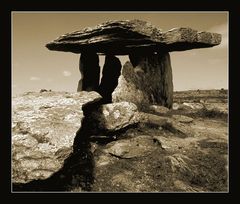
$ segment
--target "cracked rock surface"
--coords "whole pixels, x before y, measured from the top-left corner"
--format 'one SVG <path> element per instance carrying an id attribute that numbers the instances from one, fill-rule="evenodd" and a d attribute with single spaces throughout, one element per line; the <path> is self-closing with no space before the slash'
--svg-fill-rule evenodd
<path id="1" fill-rule="evenodd" d="M 13 98 L 12 103 L 12 183 L 26 183 L 35 180 L 48 178 L 62 168 L 65 160 L 72 153 L 74 140 L 76 136 L 76 132 L 81 128 L 81 122 L 84 117 L 82 107 L 101 99 L 101 96 L 95 92 L 81 92 L 77 93 L 55 92 L 43 92 L 39 93 L 33 92 L 34 93 L 29 93 Z"/>

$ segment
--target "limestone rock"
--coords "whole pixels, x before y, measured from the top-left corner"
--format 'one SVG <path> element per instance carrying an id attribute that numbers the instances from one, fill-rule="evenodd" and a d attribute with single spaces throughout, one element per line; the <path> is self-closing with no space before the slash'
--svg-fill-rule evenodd
<path id="1" fill-rule="evenodd" d="M 175 51 L 190 50 L 188 49 L 211 47 L 220 44 L 221 40 L 221 35 L 216 33 L 204 32 L 199 32 L 196 30 L 189 28 L 174 28 L 167 31 L 163 31 L 147 22 L 139 20 L 123 20 L 119 21 L 110 21 L 103 23 L 91 28 L 88 28 L 70 33 L 65 34 L 53 41 L 47 44 L 46 47 L 51 50 L 63 51 L 77 53 L 87 50 L 91 50 L 98 53 L 111 53 L 117 55 L 125 55 L 138 50 L 145 50 L 153 52 L 158 51 L 165 51 L 163 52 Z"/>
<path id="2" fill-rule="evenodd" d="M 154 136 L 153 139 L 159 143 L 160 146 L 161 144 L 162 149 L 167 149 L 171 148 L 169 144 L 170 143 L 172 142 L 169 142 L 169 139 L 162 136 Z"/>
<path id="3" fill-rule="evenodd" d="M 79 64 L 79 70 L 81 74 L 81 77 L 78 83 L 78 87 L 77 90 L 78 92 L 83 91 L 97 91 L 99 84 L 100 67 L 99 64 L 99 57 L 96 53 L 92 52 L 83 52 L 80 57 Z"/>
<path id="4" fill-rule="evenodd" d="M 126 101 L 133 102 L 136 104 L 141 104 L 141 102 L 143 102 L 145 103 L 149 101 L 144 97 L 144 92 L 139 89 L 137 89 L 134 83 L 129 83 L 123 75 L 119 75 L 121 76 L 118 79 L 118 85 L 112 94 L 112 101 L 115 102 Z M 128 69 L 127 66 L 131 66 L 130 62 L 127 62 L 123 67 L 122 69 Z"/>
<path id="5" fill-rule="evenodd" d="M 121 75 L 118 81 L 118 85 L 112 94 L 112 98 L 114 102 L 124 101 L 128 101 L 137 104 L 140 109 L 144 104 L 149 106 L 151 104 L 155 104 L 163 106 L 170 108 L 172 107 L 173 97 L 172 99 L 173 92 L 172 71 L 169 53 L 163 54 L 152 54 L 148 56 L 142 56 L 136 55 L 135 58 L 140 57 L 139 62 L 135 62 L 132 58 L 131 60 L 132 62 L 126 62 L 122 69 Z M 137 63 L 134 67 L 132 64 Z"/>
<path id="6" fill-rule="evenodd" d="M 82 92 L 76 93 L 57 92 L 53 92 L 29 93 L 25 94 L 18 97 L 14 97 L 12 101 L 13 112 L 12 117 L 12 183 L 26 183 L 33 180 L 46 179 L 48 178 L 63 167 L 64 161 L 72 153 L 74 140 L 77 132 L 81 127 L 81 122 L 84 116 L 83 115 L 82 107 L 101 99 L 101 96 L 95 92 Z"/>
<path id="7" fill-rule="evenodd" d="M 224 114 L 228 114 L 228 107 L 227 103 L 206 103 L 205 106 L 206 110 L 209 111 L 214 111 Z"/>
<path id="8" fill-rule="evenodd" d="M 165 126 L 163 127 L 165 128 L 181 137 L 185 138 L 186 137 L 193 137 L 194 135 L 194 133 L 191 127 L 190 126 L 183 123 L 181 123 L 175 120 L 169 119 Z"/>
<path id="9" fill-rule="evenodd" d="M 204 108 L 203 104 L 201 103 L 189 103 L 191 102 L 187 103 L 189 102 L 184 102 L 183 105 L 189 107 L 194 110 L 199 110 Z"/>
<path id="10" fill-rule="evenodd" d="M 106 152 L 110 154 L 118 157 L 123 158 L 129 159 L 130 158 L 146 156 L 156 149 L 156 148 L 160 148 L 158 146 L 154 144 L 154 141 L 152 137 L 150 136 L 140 136 L 133 138 L 129 139 L 125 139 L 112 142 L 107 145 L 105 151 Z"/>
<path id="11" fill-rule="evenodd" d="M 100 130 L 115 131 L 121 129 L 139 122 L 140 118 L 137 107 L 135 104 L 128 102 L 118 102 L 120 103 L 115 103 L 105 104 L 101 105 L 97 110 L 92 112 L 90 116 L 92 123 L 93 123 L 97 126 L 96 128 Z"/>
<path id="12" fill-rule="evenodd" d="M 180 136 L 181 137 L 190 137 L 194 136 L 194 134 L 190 126 L 185 124 L 184 123 L 185 121 L 189 121 L 192 119 L 186 116 L 186 119 L 183 115 L 182 119 L 181 117 L 178 117 L 179 121 L 176 119 L 174 119 L 167 117 L 160 116 L 152 114 L 140 112 L 141 117 L 141 123 L 148 123 L 155 126 L 162 127 L 165 129 L 169 130 L 171 132 Z M 181 120 L 184 121 L 184 122 L 180 122 Z"/>
<path id="13" fill-rule="evenodd" d="M 104 103 L 111 103 L 112 101 L 112 93 L 117 86 L 119 77 L 121 72 L 121 64 L 120 60 L 116 57 L 112 55 L 106 55 L 105 59 L 105 63 L 103 67 L 101 82 L 99 86 L 98 94 L 99 92 L 103 98 Z"/>
<path id="14" fill-rule="evenodd" d="M 141 115 L 141 123 L 148 123 L 152 125 L 158 126 L 160 127 L 165 125 L 168 124 L 169 118 L 160 116 L 153 114 L 145 113 L 141 112 L 140 117 Z"/>
<path id="15" fill-rule="evenodd" d="M 185 123 L 189 123 L 193 121 L 193 118 L 187 116 L 181 115 L 172 115 L 172 118 L 178 121 L 178 122 Z"/>
<path id="16" fill-rule="evenodd" d="M 172 108 L 174 110 L 178 110 L 180 106 L 178 103 L 173 103 Z"/>
<path id="17" fill-rule="evenodd" d="M 149 109 L 157 113 L 162 114 L 163 114 L 163 115 L 168 113 L 169 111 L 169 109 L 163 106 L 153 105 L 152 105 L 148 108 L 151 108 Z"/>

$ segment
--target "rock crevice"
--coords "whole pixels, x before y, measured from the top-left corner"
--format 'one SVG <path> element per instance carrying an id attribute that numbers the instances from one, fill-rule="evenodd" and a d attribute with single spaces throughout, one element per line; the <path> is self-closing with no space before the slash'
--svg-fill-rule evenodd
<path id="1" fill-rule="evenodd" d="M 63 168 L 66 159 L 72 154 L 74 149 L 73 146 L 77 131 L 82 128 L 82 121 L 84 117 L 82 109 L 83 105 L 87 106 L 88 103 L 94 103 L 100 100 L 101 96 L 95 92 L 66 93 L 62 92 L 44 92 L 40 93 L 34 93 L 23 95 L 13 99 L 13 117 L 12 124 L 13 128 L 12 137 L 12 169 L 13 167 L 12 182 L 15 184 L 21 184 L 28 183 L 35 180 L 42 180 L 50 178 L 55 173 L 59 171 Z M 43 105 L 48 105 L 49 108 L 45 109 L 40 109 Z"/>

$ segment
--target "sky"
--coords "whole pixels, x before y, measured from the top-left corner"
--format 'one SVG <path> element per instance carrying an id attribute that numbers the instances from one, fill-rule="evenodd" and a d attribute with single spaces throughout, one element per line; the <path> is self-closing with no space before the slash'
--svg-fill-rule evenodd
<path id="1" fill-rule="evenodd" d="M 79 65 L 79 59 L 80 55 L 68 52 L 50 51 L 44 46 L 49 42 L 64 34 L 82 29 L 86 27 L 91 27 L 109 20 L 125 20 L 138 19 L 148 21 L 164 31 L 178 27 L 189 27 L 201 31 L 205 31 L 214 32 L 222 34 L 222 41 L 220 45 L 210 48 L 196 49 L 187 51 L 175 52 L 170 53 L 173 76 L 174 91 L 190 90 L 197 89 L 213 89 L 228 88 L 228 12 L 128 12 L 15 12 L 12 12 L 12 95 L 14 96 L 29 91 L 37 91 L 44 89 L 55 91 L 66 91 L 75 92 L 80 78 Z M 118 56 L 121 61 L 122 65 L 128 60 L 128 56 Z M 104 61 L 104 56 L 100 56 L 100 66 L 103 67 Z"/>

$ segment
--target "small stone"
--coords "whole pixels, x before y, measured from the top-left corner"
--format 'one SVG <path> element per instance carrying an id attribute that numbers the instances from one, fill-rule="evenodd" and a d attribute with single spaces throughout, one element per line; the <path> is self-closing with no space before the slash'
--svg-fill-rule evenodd
<path id="1" fill-rule="evenodd" d="M 48 92 L 47 91 L 46 89 L 42 89 L 41 88 L 40 93 L 44 92 Z"/>
<path id="2" fill-rule="evenodd" d="M 172 107 L 173 95 L 173 91 L 172 70 L 169 53 L 159 53 L 155 54 L 142 55 L 134 54 L 129 55 L 130 60 L 125 63 L 122 69 L 121 75 L 118 80 L 118 85 L 112 94 L 112 98 L 114 102 L 124 101 L 128 101 L 136 104 L 140 111 L 144 109 L 144 105 L 148 106 L 154 104 L 165 107 L 170 108 Z M 155 106 L 151 108 L 163 114 L 167 113 L 167 109 L 159 108 Z M 140 72 L 136 70 L 143 70 Z M 136 66 L 132 65 L 136 63 Z"/>
<path id="3" fill-rule="evenodd" d="M 217 113 L 228 114 L 228 104 L 226 103 L 207 103 L 206 102 L 205 107 L 207 111 L 215 111 Z"/>
<path id="4" fill-rule="evenodd" d="M 101 82 L 99 86 L 98 91 L 103 98 L 104 103 L 111 103 L 112 101 L 112 93 L 117 86 L 118 84 L 118 79 L 120 75 L 121 71 L 121 64 L 120 60 L 116 57 L 112 55 L 106 55 L 105 59 L 105 63 L 103 68 Z"/>
<path id="5" fill-rule="evenodd" d="M 105 151 L 106 152 L 110 154 L 118 157 L 127 159 L 130 158 L 147 156 L 148 155 L 158 147 L 155 145 L 154 144 L 152 137 L 148 136 L 140 136 L 133 138 L 129 139 L 125 139 L 117 141 L 112 142 L 108 144 L 107 145 Z"/>
<path id="6" fill-rule="evenodd" d="M 166 125 L 168 121 L 168 118 L 166 117 L 160 116 L 153 114 L 152 114 L 141 112 L 141 123 L 147 123 L 157 126 L 161 127 L 162 126 Z"/>
<path id="7" fill-rule="evenodd" d="M 193 131 L 190 126 L 183 123 L 177 122 L 176 120 L 172 120 L 170 118 L 164 127 L 175 134 L 176 134 L 181 137 L 185 138 L 186 137 L 193 137 L 195 133 Z"/>
<path id="8" fill-rule="evenodd" d="M 97 91 L 99 84 L 100 70 L 99 61 L 99 57 L 96 53 L 87 51 L 89 52 L 85 52 L 81 53 L 79 64 L 79 70 L 81 74 L 81 78 L 78 83 L 78 87 L 77 90 L 78 92 L 83 91 Z"/>
<path id="9" fill-rule="evenodd" d="M 178 122 L 185 123 L 189 123 L 193 121 L 193 118 L 187 116 L 181 115 L 172 115 L 172 118 L 178 121 Z"/>
<path id="10" fill-rule="evenodd" d="M 173 103 L 172 109 L 174 110 L 178 110 L 179 108 L 179 104 L 177 103 Z"/>
<path id="11" fill-rule="evenodd" d="M 154 105 L 150 105 L 152 106 L 149 106 L 150 110 L 152 110 L 156 112 L 156 113 L 163 114 L 167 114 L 169 111 L 169 109 L 163 106 Z"/>

